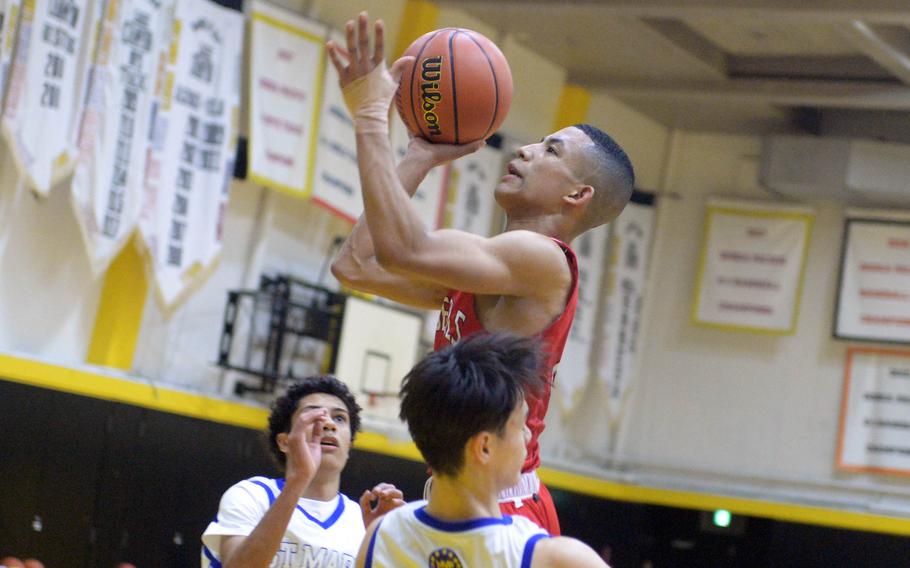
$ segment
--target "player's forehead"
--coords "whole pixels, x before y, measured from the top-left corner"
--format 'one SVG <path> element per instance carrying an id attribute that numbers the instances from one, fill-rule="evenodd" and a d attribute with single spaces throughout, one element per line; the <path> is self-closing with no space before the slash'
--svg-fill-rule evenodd
<path id="1" fill-rule="evenodd" d="M 327 393 L 318 392 L 309 394 L 301 398 L 298 402 L 296 412 L 301 412 L 314 409 L 325 409 L 331 412 L 342 412 L 347 413 L 348 409 L 344 402 L 337 396 Z"/>
<path id="2" fill-rule="evenodd" d="M 580 148 L 590 143 L 590 141 L 585 133 L 579 129 L 571 126 L 559 130 L 548 135 L 541 139 L 541 143 L 558 145 L 570 148 Z"/>

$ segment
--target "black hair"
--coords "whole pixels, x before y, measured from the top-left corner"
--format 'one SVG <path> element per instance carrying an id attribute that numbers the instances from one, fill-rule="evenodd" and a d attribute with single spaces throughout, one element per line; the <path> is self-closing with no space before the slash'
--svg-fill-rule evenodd
<path id="1" fill-rule="evenodd" d="M 602 130 L 589 124 L 577 124 L 573 126 L 582 131 L 593 143 L 597 150 L 596 157 L 598 164 L 595 172 L 588 181 L 595 189 L 595 197 L 596 205 L 593 209 L 592 227 L 612 220 L 628 202 L 634 189 L 635 179 L 634 169 L 630 159 L 621 146 L 610 136 Z"/>
<path id="2" fill-rule="evenodd" d="M 400 418 L 406 422 L 415 444 L 434 473 L 452 476 L 457 474 L 463 465 L 465 443 L 478 432 L 489 431 L 501 435 L 510 416 L 527 392 L 537 392 L 544 384 L 540 346 L 537 340 L 504 333 L 479 333 L 429 355 L 415 366 L 404 379 L 400 393 L 401 403 Z"/>
<path id="3" fill-rule="evenodd" d="M 318 375 L 305 378 L 289 387 L 286 393 L 273 402 L 268 422 L 269 426 L 269 434 L 268 443 L 269 449 L 282 468 L 286 465 L 286 457 L 277 445 L 277 436 L 281 433 L 286 433 L 290 431 L 292 418 L 301 399 L 311 394 L 318 393 L 323 393 L 335 396 L 345 404 L 349 415 L 351 437 L 352 441 L 360 428 L 360 414 L 361 408 L 357 403 L 354 396 L 345 384 L 334 376 L 326 375 Z"/>

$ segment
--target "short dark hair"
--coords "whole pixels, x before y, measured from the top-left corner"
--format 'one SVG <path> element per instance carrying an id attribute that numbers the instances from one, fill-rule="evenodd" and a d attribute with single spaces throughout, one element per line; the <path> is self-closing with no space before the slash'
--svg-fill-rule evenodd
<path id="1" fill-rule="evenodd" d="M 537 392 L 543 385 L 544 377 L 540 347 L 538 340 L 503 333 L 478 333 L 428 356 L 417 364 L 404 379 L 400 393 L 401 403 L 400 416 L 407 424 L 415 444 L 434 473 L 452 476 L 457 474 L 463 465 L 465 443 L 476 434 L 485 430 L 502 434 L 509 417 L 528 391 Z"/>
<path id="2" fill-rule="evenodd" d="M 286 456 L 279 448 L 277 442 L 277 434 L 290 432 L 291 426 L 291 420 L 301 399 L 311 394 L 318 393 L 323 393 L 335 396 L 346 405 L 349 416 L 352 441 L 360 428 L 360 414 L 361 408 L 357 403 L 354 396 L 343 382 L 331 375 L 318 375 L 305 378 L 289 387 L 286 393 L 273 402 L 268 422 L 269 426 L 268 447 L 282 468 L 286 465 Z"/>
<path id="3" fill-rule="evenodd" d="M 573 126 L 579 129 L 592 141 L 595 148 L 594 156 L 597 166 L 585 182 L 595 188 L 594 203 L 588 223 L 589 227 L 597 226 L 610 221 L 618 215 L 631 198 L 635 182 L 634 168 L 628 156 L 621 146 L 610 136 L 602 130 L 589 124 L 577 124 Z"/>

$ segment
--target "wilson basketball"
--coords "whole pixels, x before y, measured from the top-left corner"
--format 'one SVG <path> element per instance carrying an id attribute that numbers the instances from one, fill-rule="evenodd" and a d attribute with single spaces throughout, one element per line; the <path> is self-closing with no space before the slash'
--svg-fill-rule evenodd
<path id="1" fill-rule="evenodd" d="M 396 97 L 396 104 L 399 114 L 409 130 L 415 135 L 436 143 L 462 144 L 487 138 L 496 131 L 505 119 L 509 109 L 512 95 L 512 77 L 508 63 L 499 48 L 485 36 L 472 30 L 457 28 L 444 28 L 427 33 L 411 44 L 403 55 L 416 57 L 414 63 L 404 70 Z"/>

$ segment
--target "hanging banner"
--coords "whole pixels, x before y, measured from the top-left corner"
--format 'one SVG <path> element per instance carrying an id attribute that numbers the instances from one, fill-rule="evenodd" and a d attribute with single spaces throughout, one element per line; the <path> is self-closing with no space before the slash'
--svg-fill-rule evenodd
<path id="1" fill-rule="evenodd" d="M 32 189 L 45 196 L 52 185 L 70 173 L 76 153 L 77 136 L 88 85 L 89 65 L 94 48 L 99 22 L 105 2 L 93 0 L 23 0 L 15 51 L 15 58 L 10 69 L 3 115 L 3 130 L 18 166 Z"/>
<path id="2" fill-rule="evenodd" d="M 108 0 L 79 140 L 79 153 L 71 187 L 73 203 L 95 274 L 104 270 L 130 237 L 138 223 L 144 192 L 144 176 L 149 148 L 150 122 L 153 90 L 156 82 L 159 62 L 167 47 L 166 35 L 170 27 L 172 1 L 152 0 Z"/>
<path id="3" fill-rule="evenodd" d="M 320 112 L 325 62 L 325 27 L 257 0 L 252 6 L 251 31 L 249 121 L 249 179 L 255 183 L 304 197 L 309 194 Z"/>
<path id="4" fill-rule="evenodd" d="M 5 97 L 8 75 L 11 63 L 14 43 L 16 38 L 16 34 L 21 8 L 21 0 L 0 0 L 0 115 L 2 115 Z"/>
<path id="5" fill-rule="evenodd" d="M 430 230 L 441 228 L 449 176 L 449 166 L 445 165 L 432 169 L 420 185 L 411 201 L 424 224 Z M 401 160 L 405 155 L 410 138 L 407 129 L 396 113 L 392 113 L 392 117 L 390 121 L 391 142 L 396 161 Z"/>
<path id="6" fill-rule="evenodd" d="M 601 307 L 599 349 L 595 350 L 592 365 L 608 396 L 608 413 L 611 421 L 618 421 L 630 387 L 637 373 L 640 340 L 639 333 L 641 316 L 644 300 L 644 290 L 648 268 L 655 216 L 652 196 L 645 196 L 642 203 L 630 202 L 619 216 L 611 225 L 605 296 Z"/>
<path id="7" fill-rule="evenodd" d="M 166 79 L 159 82 L 163 89 L 161 104 L 154 110 L 153 147 L 147 170 L 145 199 L 140 218 L 140 233 L 148 251 L 160 301 L 166 309 L 171 309 L 205 279 L 221 252 L 223 222 L 226 211 L 235 153 L 244 16 L 238 11 L 223 8 L 208 0 L 176 0 Z"/>
<path id="8" fill-rule="evenodd" d="M 910 220 L 847 218 L 834 327 L 835 338 L 895 342 L 910 342 Z"/>
<path id="9" fill-rule="evenodd" d="M 556 389 L 559 394 L 560 408 L 564 415 L 573 412 L 592 373 L 591 361 L 596 331 L 596 325 L 603 281 L 603 268 L 605 264 L 607 245 L 610 238 L 610 225 L 603 225 L 581 234 L 572 244 L 578 260 L 578 300 L 575 315 L 559 366 L 555 382 Z"/>
<path id="10" fill-rule="evenodd" d="M 838 468 L 850 471 L 910 475 L 910 351 L 856 348 L 850 348 L 847 355 L 840 420 L 839 438 L 836 462 Z"/>
<path id="11" fill-rule="evenodd" d="M 339 76 L 333 65 L 326 65 L 321 109 L 319 121 L 311 199 L 317 204 L 352 223 L 362 214 L 363 207 L 356 148 L 356 141 L 353 121 L 345 105 L 341 89 L 338 85 Z M 333 34 L 332 39 L 340 45 L 344 45 L 344 37 L 339 34 Z"/>
<path id="12" fill-rule="evenodd" d="M 446 200 L 444 226 L 484 236 L 491 236 L 492 220 L 495 203 L 494 191 L 503 170 L 503 156 L 501 150 L 491 145 L 486 145 L 476 152 L 461 158 L 451 164 L 449 188 Z"/>
<path id="13" fill-rule="evenodd" d="M 804 272 L 814 214 L 810 209 L 757 203 L 710 200 L 708 204 L 702 250 L 692 318 L 695 324 L 727 329 L 753 331 L 774 334 L 791 334 L 795 331 Z"/>

